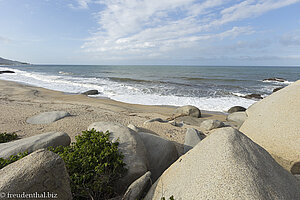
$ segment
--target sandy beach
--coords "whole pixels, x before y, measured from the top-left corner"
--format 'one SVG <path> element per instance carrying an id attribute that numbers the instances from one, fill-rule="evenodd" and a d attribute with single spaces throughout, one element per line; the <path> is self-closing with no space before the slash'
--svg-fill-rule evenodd
<path id="1" fill-rule="evenodd" d="M 74 142 L 75 137 L 88 127 L 91 123 L 99 121 L 105 121 L 118 122 L 126 126 L 131 123 L 146 132 L 156 134 L 175 142 L 179 152 L 182 152 L 185 133 L 187 128 L 196 127 L 198 122 L 199 126 L 204 119 L 217 119 L 225 122 L 226 115 L 225 114 L 202 111 L 202 117 L 193 122 L 189 125 L 186 124 L 181 127 L 177 127 L 168 123 L 155 122 L 144 124 L 144 122 L 150 119 L 157 118 L 165 119 L 171 116 L 175 107 L 163 106 L 153 106 L 130 104 L 119 102 L 113 100 L 92 98 L 84 95 L 79 95 L 67 94 L 42 88 L 19 84 L 14 82 L 0 80 L 0 85 L 0 132 L 15 132 L 22 138 L 28 137 L 42 133 L 53 131 L 59 131 L 67 133 Z M 50 124 L 40 124 L 36 125 L 26 123 L 26 119 L 39 113 L 51 111 L 67 111 L 72 115 Z"/>

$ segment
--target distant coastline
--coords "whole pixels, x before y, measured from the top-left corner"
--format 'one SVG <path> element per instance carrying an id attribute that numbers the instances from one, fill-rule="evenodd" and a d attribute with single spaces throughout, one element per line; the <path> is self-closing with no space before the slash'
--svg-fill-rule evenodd
<path id="1" fill-rule="evenodd" d="M 0 65 L 29 65 L 30 63 L 23 62 L 10 60 L 9 59 L 5 59 L 1 57 L 0 58 Z"/>

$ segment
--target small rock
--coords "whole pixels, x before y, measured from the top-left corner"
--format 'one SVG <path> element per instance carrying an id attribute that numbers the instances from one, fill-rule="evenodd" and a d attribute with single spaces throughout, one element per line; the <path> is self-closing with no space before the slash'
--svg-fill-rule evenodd
<path id="1" fill-rule="evenodd" d="M 169 122 L 160 118 L 153 118 L 155 119 L 151 119 L 144 122 L 144 125 L 148 124 L 146 123 L 159 122 L 164 123 Z"/>
<path id="2" fill-rule="evenodd" d="M 152 181 L 151 180 L 151 172 L 149 171 L 142 176 L 131 184 L 128 188 L 123 197 L 122 200 L 135 200 L 140 199 L 144 196 L 151 186 Z"/>
<path id="3" fill-rule="evenodd" d="M 259 94 L 249 94 L 251 95 L 246 95 L 242 98 L 251 99 L 263 99 L 263 97 Z"/>
<path id="4" fill-rule="evenodd" d="M 210 119 L 203 121 L 200 125 L 200 129 L 205 131 L 209 131 L 213 129 L 220 128 L 225 126 L 224 123 L 218 120 L 215 120 Z"/>
<path id="5" fill-rule="evenodd" d="M 185 106 L 184 106 L 177 108 L 174 112 L 173 117 L 178 118 L 176 117 L 183 116 L 189 116 L 199 118 L 201 117 L 201 112 L 197 107 L 189 105 Z"/>
<path id="6" fill-rule="evenodd" d="M 197 130 L 193 128 L 188 128 L 186 132 L 184 146 L 184 153 L 188 152 L 191 149 L 195 146 L 200 142 L 202 138 L 201 133 Z"/>
<path id="7" fill-rule="evenodd" d="M 175 121 L 170 121 L 169 124 L 170 124 L 177 127 L 181 127 L 185 124 L 182 122 L 177 122 L 174 120 Z"/>
<path id="8" fill-rule="evenodd" d="M 280 87 L 273 89 L 273 93 L 278 91 L 284 88 L 285 87 Z"/>
<path id="9" fill-rule="evenodd" d="M 47 112 L 41 113 L 37 115 L 31 117 L 26 120 L 27 123 L 32 124 L 47 124 L 52 123 L 56 121 L 65 117 L 70 116 L 70 113 L 63 111 L 53 111 L 51 112 Z"/>
<path id="10" fill-rule="evenodd" d="M 245 108 L 241 106 L 233 106 L 235 107 L 231 107 L 228 111 L 228 113 L 238 112 L 242 111 L 246 111 L 246 108 Z"/>
<path id="11" fill-rule="evenodd" d="M 6 70 L 2 71 L 0 71 L 0 74 L 9 73 L 16 73 L 14 71 Z"/>
<path id="12" fill-rule="evenodd" d="M 1 143 L 0 146 L 0 157 L 5 158 L 9 158 L 9 156 L 18 154 L 18 153 L 26 151 L 29 153 L 31 153 L 39 149 L 51 147 L 56 147 L 61 145 L 63 146 L 67 146 L 70 144 L 71 140 L 67 133 L 60 132 L 49 132 L 37 135 L 26 138 L 13 141 L 6 143 Z"/>
<path id="13" fill-rule="evenodd" d="M 70 187 L 69 177 L 63 160 L 56 154 L 52 152 L 48 151 L 44 149 L 40 149 L 15 162 L 8 165 L 0 170 L 0 191 L 5 194 L 9 193 L 20 194 L 24 192 L 27 194 L 39 193 L 40 194 L 44 193 L 44 192 L 57 195 L 52 199 L 61 199 L 70 200 L 72 199 L 72 195 Z M 32 199 L 37 199 L 35 198 L 29 198 Z"/>
<path id="14" fill-rule="evenodd" d="M 88 90 L 88 91 L 81 93 L 84 95 L 95 95 L 99 94 L 99 91 L 97 90 Z"/>
<path id="15" fill-rule="evenodd" d="M 136 125 L 131 124 L 130 123 L 127 127 L 136 132 L 140 131 L 139 130 L 138 127 L 134 126 Z"/>
<path id="16" fill-rule="evenodd" d="M 282 78 L 272 77 L 273 78 L 269 78 L 262 80 L 265 81 L 270 81 L 281 82 L 285 82 L 286 80 Z"/>

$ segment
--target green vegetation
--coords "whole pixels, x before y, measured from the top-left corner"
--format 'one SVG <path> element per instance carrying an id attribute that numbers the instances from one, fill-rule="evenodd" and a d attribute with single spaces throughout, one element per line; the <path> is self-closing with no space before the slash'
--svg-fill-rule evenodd
<path id="1" fill-rule="evenodd" d="M 28 152 L 22 152 L 24 153 L 20 153 L 16 155 L 11 155 L 8 159 L 0 158 L 0 169 L 1 169 L 6 166 L 24 157 L 28 155 Z"/>
<path id="2" fill-rule="evenodd" d="M 5 133 L 0 133 L 0 143 L 3 143 L 11 141 L 17 139 L 18 137 L 16 133 L 9 133 L 3 132 Z"/>
<path id="3" fill-rule="evenodd" d="M 109 132 L 104 133 L 102 132 L 98 132 L 93 129 L 89 131 L 83 131 L 82 135 L 76 136 L 76 142 L 66 147 L 49 148 L 52 152 L 58 153 L 65 163 L 71 180 L 71 188 L 74 199 L 108 199 L 114 197 L 116 194 L 113 188 L 115 181 L 119 179 L 126 172 L 125 165 L 123 161 L 123 155 L 118 152 L 118 142 L 113 142 L 109 141 Z"/>

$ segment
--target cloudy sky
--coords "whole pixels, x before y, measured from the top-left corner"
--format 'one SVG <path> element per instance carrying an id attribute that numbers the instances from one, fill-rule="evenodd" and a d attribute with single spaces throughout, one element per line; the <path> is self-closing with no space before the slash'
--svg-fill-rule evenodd
<path id="1" fill-rule="evenodd" d="M 0 57 L 33 63 L 50 64 L 140 64 L 199 65 L 300 65 L 300 0 L 0 0 Z"/>

